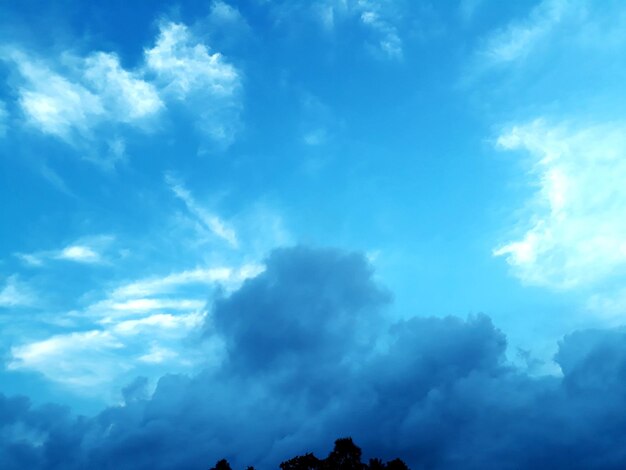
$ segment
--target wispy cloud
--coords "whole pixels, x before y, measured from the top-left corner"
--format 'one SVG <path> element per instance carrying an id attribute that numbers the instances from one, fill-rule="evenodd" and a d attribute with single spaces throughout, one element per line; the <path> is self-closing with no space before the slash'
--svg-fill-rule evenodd
<path id="1" fill-rule="evenodd" d="M 380 51 L 386 58 L 398 60 L 403 58 L 403 44 L 396 27 L 389 19 L 384 16 L 385 11 L 384 6 L 384 2 L 374 2 L 367 0 L 359 0 L 356 5 L 360 13 L 359 17 L 362 24 L 377 34 L 379 38 L 376 46 L 376 50 Z"/>
<path id="2" fill-rule="evenodd" d="M 154 128 L 153 121 L 167 106 L 168 101 L 184 102 L 186 108 L 192 111 L 190 116 L 204 134 L 221 145 L 230 145 L 239 126 L 239 115 L 241 104 L 238 93 L 241 87 L 240 72 L 218 52 L 210 53 L 208 47 L 197 39 L 184 24 L 163 22 L 154 47 L 146 48 L 143 60 L 133 68 L 123 68 L 116 53 L 95 51 L 84 56 L 78 56 L 68 51 L 55 58 L 41 59 L 17 45 L 3 46 L 3 59 L 19 73 L 13 84 L 26 125 L 43 133 L 61 139 L 85 153 L 93 154 L 99 143 L 109 154 L 85 159 L 110 167 L 123 158 L 118 155 L 124 151 L 124 142 L 119 136 L 125 125 L 148 131 Z M 0 132 L 4 125 L 3 113 L 4 107 L 0 106 Z M 217 8 L 222 16 L 229 14 L 225 8 Z"/>
<path id="3" fill-rule="evenodd" d="M 69 319 L 80 319 L 80 324 L 86 325 L 85 330 L 53 335 L 46 338 L 25 339 L 23 343 L 12 347 L 9 367 L 14 370 L 34 370 L 56 382 L 94 394 L 102 384 L 115 382 L 138 370 L 147 373 L 142 367 L 166 367 L 170 370 L 184 370 L 212 359 L 204 355 L 207 349 L 217 358 L 221 347 L 218 339 L 210 339 L 203 347 L 195 343 L 193 351 L 187 350 L 186 341 L 192 332 L 198 330 L 205 321 L 209 287 L 223 286 L 228 291 L 238 288 L 244 280 L 258 275 L 264 268 L 259 265 L 244 265 L 237 267 L 204 267 L 172 273 L 163 276 L 135 280 L 114 286 L 99 299 L 80 310 L 67 313 L 65 317 Z M 6 298 L 16 299 L 13 288 L 8 288 Z"/>
<path id="4" fill-rule="evenodd" d="M 156 76 L 156 82 L 164 95 L 179 100 L 188 100 L 189 106 L 196 115 L 199 129 L 216 142 L 226 146 L 231 144 L 240 125 L 239 115 L 241 106 L 239 95 L 241 84 L 240 72 L 218 52 L 211 53 L 208 46 L 198 41 L 184 24 L 169 22 L 163 22 L 160 27 L 160 32 L 154 47 L 145 49 L 145 69 Z M 228 13 L 222 8 L 222 14 Z"/>
<path id="5" fill-rule="evenodd" d="M 487 39 L 484 47 L 479 54 L 487 59 L 487 62 L 493 65 L 513 62 L 523 58 L 539 45 L 560 21 L 568 4 L 565 0 L 545 0 L 532 10 L 527 19 L 510 24 L 506 27 L 491 34 Z"/>
<path id="6" fill-rule="evenodd" d="M 505 256 L 517 276 L 526 283 L 561 288 L 570 288 L 597 281 L 626 267 L 626 220 L 623 215 L 626 204 L 626 128 L 623 124 L 608 124 L 584 126 L 551 125 L 542 119 L 526 124 L 514 126 L 498 138 L 498 147 L 507 150 L 522 150 L 530 156 L 529 178 L 537 189 L 532 199 L 527 204 L 525 216 L 519 220 L 519 229 L 524 233 L 516 240 L 505 243 L 494 251 L 495 256 Z"/>
<path id="7" fill-rule="evenodd" d="M 19 103 L 27 119 L 28 123 L 45 133 L 70 141 L 78 134 L 85 137 L 97 122 L 105 117 L 105 110 L 101 98 L 80 84 L 72 81 L 54 72 L 47 66 L 31 59 L 21 52 L 15 52 L 12 56 L 24 81 L 19 88 Z"/>
<path id="8" fill-rule="evenodd" d="M 102 254 L 108 249 L 115 239 L 114 237 L 107 235 L 98 235 L 100 236 L 84 237 L 58 250 L 47 250 L 31 253 L 16 253 L 16 256 L 28 265 L 35 267 L 44 265 L 47 261 L 54 260 L 68 261 L 85 264 L 98 264 L 107 262 L 107 258 Z"/>
<path id="9" fill-rule="evenodd" d="M 109 108 L 109 113 L 119 121 L 131 123 L 157 113 L 164 105 L 154 85 L 140 78 L 142 73 L 128 71 L 122 68 L 116 55 L 111 53 L 98 52 L 88 57 L 85 61 L 84 77 L 100 95 Z"/>
<path id="10" fill-rule="evenodd" d="M 27 306 L 32 306 L 35 302 L 35 296 L 32 290 L 25 284 L 20 281 L 16 275 L 9 276 L 0 291 L 0 308 Z"/>
<path id="11" fill-rule="evenodd" d="M 172 191 L 180 200 L 184 202 L 187 208 L 196 218 L 202 224 L 216 236 L 224 240 L 233 248 L 238 248 L 238 243 L 237 234 L 233 228 L 229 227 L 227 223 L 214 214 L 205 209 L 197 203 L 189 191 L 185 188 L 183 184 L 171 175 L 166 175 L 166 181 Z"/>
<path id="12" fill-rule="evenodd" d="M 84 387 L 95 387 L 107 382 L 114 375 L 129 368 L 124 361 L 112 360 L 116 350 L 124 349 L 124 344 L 110 332 L 99 330 L 85 331 L 53 336 L 47 339 L 13 347 L 11 351 L 12 358 L 8 365 L 9 370 L 27 369 L 37 371 L 54 381 L 58 381 L 71 386 Z"/>
<path id="13" fill-rule="evenodd" d="M 237 284 L 248 278 L 259 274 L 263 269 L 261 265 L 249 264 L 237 269 L 226 267 L 200 268 L 173 273 L 162 277 L 154 277 L 140 280 L 125 284 L 113 290 L 111 297 L 115 299 L 124 299 L 132 297 L 141 297 L 173 292 L 181 286 L 192 284 L 203 284 L 208 285 L 216 283 L 232 283 Z"/>

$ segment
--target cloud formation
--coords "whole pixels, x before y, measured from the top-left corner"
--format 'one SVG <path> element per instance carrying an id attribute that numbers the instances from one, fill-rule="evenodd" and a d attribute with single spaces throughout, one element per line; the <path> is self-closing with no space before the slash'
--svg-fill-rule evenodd
<path id="1" fill-rule="evenodd" d="M 145 378 L 136 379 L 123 390 L 125 404 L 108 408 L 92 418 L 75 418 L 66 410 L 55 406 L 33 407 L 25 397 L 0 397 L 1 465 L 6 469 L 31 468 L 201 469 L 226 456 L 238 468 L 253 464 L 260 468 L 275 468 L 281 460 L 310 451 L 322 454 L 337 436 L 351 435 L 361 444 L 366 458 L 372 454 L 387 459 L 400 456 L 413 468 L 619 468 L 626 457 L 622 444 L 626 429 L 623 370 L 626 363 L 626 333 L 623 329 L 578 331 L 562 338 L 556 358 L 564 377 L 533 377 L 507 363 L 505 336 L 483 315 L 462 319 L 417 317 L 383 327 L 387 294 L 373 281 L 371 269 L 362 255 L 301 247 L 276 251 L 268 258 L 266 271 L 216 303 L 204 329 L 205 335 L 223 335 L 227 354 L 221 366 L 193 376 L 164 375 L 150 397 Z"/>
<path id="2" fill-rule="evenodd" d="M 519 222 L 522 233 L 519 239 L 507 243 L 493 251 L 496 256 L 505 256 L 517 276 L 526 283 L 557 288 L 571 288 L 599 281 L 609 275 L 622 272 L 626 264 L 626 224 L 622 215 L 626 202 L 626 187 L 623 183 L 626 176 L 624 125 L 613 123 L 582 127 L 550 124 L 544 120 L 536 120 L 531 123 L 515 126 L 498 138 L 498 146 L 506 150 L 523 150 L 529 157 L 529 170 L 531 181 L 538 188 L 527 205 L 526 213 Z"/>
<path id="3" fill-rule="evenodd" d="M 132 68 L 123 68 L 116 53 L 95 51 L 85 56 L 77 56 L 68 51 L 53 60 L 43 60 L 16 45 L 4 47 L 5 61 L 17 71 L 17 78 L 14 83 L 18 104 L 27 125 L 43 133 L 60 139 L 83 151 L 96 149 L 100 146 L 107 148 L 107 155 L 86 158 L 109 167 L 124 157 L 124 141 L 119 135 L 129 126 L 140 131 L 154 131 L 156 118 L 164 111 L 171 111 L 173 104 L 186 110 L 186 117 L 195 122 L 202 134 L 221 146 L 227 146 L 232 142 L 239 126 L 240 100 L 239 91 L 241 87 L 240 72 L 218 52 L 210 53 L 208 47 L 200 42 L 183 23 L 163 22 L 154 46 L 145 50 L 143 61 Z M 0 123 L 5 126 L 2 113 L 0 109 Z"/>

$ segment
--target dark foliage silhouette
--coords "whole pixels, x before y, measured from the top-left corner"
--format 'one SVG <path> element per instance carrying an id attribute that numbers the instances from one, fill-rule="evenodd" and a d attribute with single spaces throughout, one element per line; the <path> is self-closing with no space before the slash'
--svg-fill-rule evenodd
<path id="1" fill-rule="evenodd" d="M 386 464 L 378 458 L 370 459 L 369 464 L 363 464 L 361 461 L 361 450 L 349 437 L 337 439 L 333 450 L 326 459 L 321 460 L 311 453 L 295 457 L 280 464 L 280 470 L 410 470 L 407 466 L 401 459 L 397 458 L 391 461 Z M 211 470 L 231 470 L 230 466 L 226 460 L 219 460 Z M 254 470 L 251 466 L 246 470 Z"/>
<path id="2" fill-rule="evenodd" d="M 232 470 L 227 460 L 223 459 L 219 461 L 218 461 L 215 466 L 210 469 L 212 470 Z"/>

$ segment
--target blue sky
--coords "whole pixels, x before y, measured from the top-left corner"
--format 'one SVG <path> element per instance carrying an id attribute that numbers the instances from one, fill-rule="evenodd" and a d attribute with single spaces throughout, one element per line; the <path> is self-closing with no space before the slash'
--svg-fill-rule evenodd
<path id="1" fill-rule="evenodd" d="M 278 397 L 288 389 L 271 389 L 262 364 L 248 370 L 260 357 L 284 372 L 291 360 L 316 370 L 337 355 L 356 368 L 389 361 L 388 369 L 404 375 L 412 348 L 402 346 L 402 325 L 415 325 L 453 343 L 433 353 L 454 362 L 457 337 L 497 339 L 505 334 L 507 347 L 488 349 L 488 357 L 532 383 L 565 384 L 577 341 L 585 352 L 605 343 L 617 346 L 626 309 L 626 219 L 625 28 L 626 12 L 622 3 L 556 0 L 505 2 L 474 0 L 431 2 L 388 0 L 109 2 L 66 2 L 0 2 L 0 353 L 0 390 L 6 397 L 28 396 L 34 408 L 50 401 L 65 406 L 69 415 L 100 416 L 158 403 L 165 386 L 187 397 L 213 384 L 212 374 L 229 376 L 207 410 L 217 409 L 244 375 L 251 391 Z M 314 431 L 294 427 L 305 411 L 276 419 L 274 433 L 294 439 L 261 443 L 244 461 L 268 465 L 298 447 L 299 439 L 330 429 L 350 433 L 347 401 L 342 412 Z M 415 448 L 408 434 L 382 446 L 382 453 Z M 236 422 L 254 402 L 250 396 L 229 412 Z M 291 332 L 305 345 L 273 350 Z M 5 442 L 26 439 L 10 425 Z M 477 397 L 495 393 L 489 384 L 481 383 Z M 342 327 L 357 332 L 353 342 L 343 339 Z M 321 337 L 319 349 L 306 342 L 310 334 Z M 134 387 L 143 390 L 139 400 L 127 398 Z M 371 310 L 377 312 L 371 321 L 360 318 Z M 364 368 L 354 377 L 371 380 Z M 443 457 L 431 462 L 454 465 Z M 36 457 L 44 469 L 53 465 Z"/>

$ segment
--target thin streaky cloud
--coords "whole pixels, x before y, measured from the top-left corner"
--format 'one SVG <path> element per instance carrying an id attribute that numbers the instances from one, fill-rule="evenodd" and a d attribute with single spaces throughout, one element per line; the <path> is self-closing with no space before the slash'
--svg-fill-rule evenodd
<path id="1" fill-rule="evenodd" d="M 235 230 L 219 217 L 198 204 L 189 191 L 185 188 L 183 184 L 170 175 L 166 175 L 166 181 L 168 185 L 177 198 L 183 201 L 189 212 L 195 216 L 198 220 L 216 236 L 224 240 L 234 249 L 238 248 L 238 238 Z"/>

